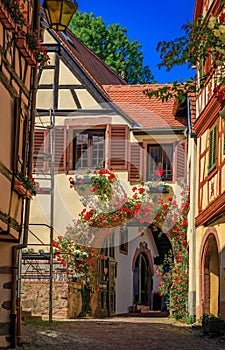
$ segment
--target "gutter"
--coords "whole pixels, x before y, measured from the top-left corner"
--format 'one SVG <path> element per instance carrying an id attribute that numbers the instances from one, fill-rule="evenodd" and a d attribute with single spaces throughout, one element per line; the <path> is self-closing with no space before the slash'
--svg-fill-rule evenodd
<path id="1" fill-rule="evenodd" d="M 137 127 L 130 129 L 135 133 L 144 133 L 161 134 L 166 134 L 171 133 L 171 131 L 179 133 L 181 132 L 185 132 L 186 128 L 185 126 L 181 127 L 161 128 L 135 128 Z"/>
<path id="2" fill-rule="evenodd" d="M 192 127 L 191 120 L 190 105 L 190 99 L 191 98 L 187 97 L 187 108 L 188 116 L 187 114 L 188 120 L 188 131 L 191 138 L 195 138 L 197 137 L 196 133 L 193 132 Z"/>

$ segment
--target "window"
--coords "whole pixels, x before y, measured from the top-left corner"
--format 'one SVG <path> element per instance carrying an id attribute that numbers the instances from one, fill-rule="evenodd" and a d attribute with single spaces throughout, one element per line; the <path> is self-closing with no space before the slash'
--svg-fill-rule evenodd
<path id="1" fill-rule="evenodd" d="M 122 227 L 121 225 L 120 230 L 120 252 L 124 254 L 127 254 L 128 252 L 128 228 L 126 227 Z"/>
<path id="2" fill-rule="evenodd" d="M 105 256 L 108 256 L 114 258 L 115 254 L 114 249 L 115 244 L 114 237 L 114 231 L 112 234 L 107 236 L 104 241 L 103 244 L 103 245 L 101 249 L 101 254 L 105 254 Z"/>
<path id="3" fill-rule="evenodd" d="M 216 125 L 211 129 L 209 137 L 209 163 L 208 168 L 209 172 L 213 170 L 215 168 L 216 164 L 217 139 L 217 125 Z"/>
<path id="4" fill-rule="evenodd" d="M 74 132 L 74 169 L 91 168 L 96 168 L 99 166 L 104 166 L 105 156 L 105 130 L 95 129 L 97 130 L 86 130 L 81 132 L 75 131 Z"/>
<path id="5" fill-rule="evenodd" d="M 173 145 L 171 144 L 160 145 L 156 144 L 158 145 L 149 145 L 148 148 L 148 154 L 147 175 L 147 180 L 150 181 L 158 181 L 156 180 L 168 181 L 172 180 L 172 163 L 173 149 Z"/>

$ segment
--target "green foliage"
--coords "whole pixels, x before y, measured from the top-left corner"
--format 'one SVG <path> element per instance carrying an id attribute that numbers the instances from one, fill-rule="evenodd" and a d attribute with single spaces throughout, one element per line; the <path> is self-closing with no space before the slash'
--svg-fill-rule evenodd
<path id="1" fill-rule="evenodd" d="M 171 312 L 171 314 L 174 319 L 186 322 L 189 317 L 187 310 L 188 296 L 188 278 L 189 276 L 188 259 L 187 227 L 188 227 L 187 217 L 189 209 L 189 189 L 185 187 L 182 196 L 181 210 L 179 218 L 175 212 L 174 224 L 169 233 L 172 249 L 166 257 L 163 264 L 158 266 L 156 270 L 158 277 L 163 278 L 159 285 L 158 292 L 167 297 L 167 304 L 168 308 Z"/>
<path id="2" fill-rule="evenodd" d="M 210 17 L 200 17 L 193 23 L 187 22 L 182 28 L 184 32 L 183 36 L 168 42 L 164 41 L 158 43 L 157 50 L 160 54 L 161 61 L 158 65 L 158 69 L 165 67 L 167 71 L 170 71 L 174 66 L 188 64 L 189 69 L 190 68 L 197 65 L 198 71 L 198 79 L 192 78 L 184 83 L 174 82 L 168 87 L 160 89 L 156 91 L 148 91 L 146 92 L 149 97 L 155 96 L 164 101 L 165 101 L 172 97 L 175 97 L 179 99 L 184 99 L 186 94 L 190 92 L 198 92 L 204 85 L 210 74 L 213 73 L 217 82 L 218 86 L 224 85 L 225 81 L 224 75 L 225 67 L 225 42 L 224 38 L 225 24 L 225 13 L 221 12 L 219 16 L 215 18 L 212 14 Z M 210 69 L 205 69 L 206 58 L 208 59 L 211 65 Z M 221 1 L 223 5 L 225 2 Z"/>
<path id="3" fill-rule="evenodd" d="M 155 82 L 149 67 L 143 65 L 143 52 L 141 49 L 142 46 L 135 40 L 131 42 L 128 37 L 126 28 L 121 28 L 119 24 L 113 24 L 106 26 L 101 17 L 95 17 L 93 13 L 82 13 L 78 11 L 73 18 L 69 27 L 72 32 L 86 45 L 120 76 L 130 84 L 141 83 L 151 83 Z"/>
<path id="4" fill-rule="evenodd" d="M 31 174 L 30 176 L 22 177 L 21 178 L 22 184 L 23 182 L 24 187 L 32 193 L 32 195 L 36 195 L 37 191 L 39 188 L 39 183 L 35 182 L 33 177 L 32 176 Z"/>
<path id="5" fill-rule="evenodd" d="M 67 271 L 68 279 L 71 281 L 75 281 L 84 282 L 88 286 L 93 286 L 94 273 L 93 268 L 93 262 L 92 260 L 95 255 L 95 250 L 90 247 L 76 242 L 67 235 L 65 236 L 58 236 L 57 240 L 53 240 L 52 242 L 55 252 L 56 259 L 64 266 L 66 267 Z M 67 227 L 67 232 L 69 232 L 68 229 Z"/>
<path id="6" fill-rule="evenodd" d="M 79 313 L 79 317 L 82 317 L 88 314 L 90 314 L 91 310 L 90 303 L 91 292 L 92 294 L 93 290 L 90 285 L 84 285 L 80 290 L 82 298 L 82 310 L 80 314 Z"/>
<path id="7" fill-rule="evenodd" d="M 22 26 L 26 25 L 27 23 L 26 21 L 27 11 L 24 10 L 24 7 L 19 0 L 3 0 L 3 2 L 6 7 L 9 11 L 11 16 L 14 20 L 17 25 Z"/>

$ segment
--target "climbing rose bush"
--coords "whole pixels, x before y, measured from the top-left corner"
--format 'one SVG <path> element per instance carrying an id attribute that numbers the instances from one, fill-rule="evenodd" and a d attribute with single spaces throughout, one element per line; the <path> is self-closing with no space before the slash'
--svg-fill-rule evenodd
<path id="1" fill-rule="evenodd" d="M 171 241 L 172 249 L 165 258 L 164 263 L 156 268 L 157 275 L 162 279 L 157 290 L 161 295 L 166 297 L 167 299 L 166 303 L 168 308 L 171 312 L 172 317 L 181 321 L 188 318 L 187 306 L 188 300 L 188 285 L 189 267 L 187 233 L 188 223 L 187 219 L 189 208 L 190 195 L 189 194 L 189 188 L 185 188 L 182 194 L 182 199 L 180 216 L 174 215 L 174 223 L 172 228 L 168 233 Z"/>
<path id="2" fill-rule="evenodd" d="M 125 226 L 130 224 L 134 224 L 138 227 L 145 227 L 149 226 L 157 232 L 157 228 L 162 228 L 169 236 L 172 248 L 165 260 L 163 264 L 157 267 L 156 272 L 162 280 L 159 286 L 158 293 L 167 297 L 167 305 L 173 317 L 180 320 L 184 319 L 187 314 L 188 280 L 188 254 L 187 231 L 188 224 L 187 217 L 189 209 L 189 188 L 185 187 L 181 194 L 181 203 L 178 205 L 177 201 L 170 197 L 164 200 L 159 196 L 152 195 L 146 192 L 145 188 L 141 186 L 134 186 L 132 189 L 132 195 L 128 197 L 126 193 L 121 197 L 116 197 L 105 200 L 97 206 L 91 206 L 83 209 L 79 215 L 78 220 L 74 220 L 73 225 L 67 227 L 65 236 L 60 236 L 54 243 L 56 250 L 57 258 L 65 267 L 68 263 L 71 277 L 75 277 L 93 283 L 95 277 L 92 270 L 93 258 L 102 258 L 98 251 L 90 248 L 94 240 L 104 229 L 106 234 L 112 234 L 113 228 L 121 225 Z M 144 235 L 141 231 L 139 235 Z"/>

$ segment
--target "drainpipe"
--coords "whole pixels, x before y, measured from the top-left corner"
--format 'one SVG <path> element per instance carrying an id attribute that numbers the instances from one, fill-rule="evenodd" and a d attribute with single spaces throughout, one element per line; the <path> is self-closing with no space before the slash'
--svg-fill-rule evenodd
<path id="1" fill-rule="evenodd" d="M 21 257 L 19 262 L 18 259 L 18 251 L 26 247 L 27 247 L 29 227 L 30 200 L 30 199 L 26 198 L 24 213 L 22 211 L 22 222 L 24 222 L 22 243 L 17 245 L 12 248 L 12 293 L 11 300 L 12 304 L 11 309 L 11 348 L 14 349 L 16 348 L 16 339 L 17 335 L 16 329 L 20 330 L 20 317 L 17 318 L 17 310 L 19 316 L 20 316 L 20 296 L 17 292 L 17 276 L 18 264 L 22 265 L 21 264 Z M 32 69 L 31 78 L 32 79 L 31 84 L 32 88 L 31 95 L 30 129 L 29 140 L 28 166 L 27 170 L 29 176 L 32 172 L 33 148 L 34 129 L 36 112 L 36 104 L 37 82 L 38 73 L 37 68 Z M 40 1 L 35 1 L 34 13 L 33 15 L 35 26 L 39 34 L 40 30 Z M 21 343 L 20 334 L 18 334 L 18 345 L 22 344 Z M 18 291 L 20 291 L 20 285 L 18 285 Z M 18 310 L 16 309 L 18 304 Z M 20 277 L 19 282 L 20 284 Z"/>
<path id="2" fill-rule="evenodd" d="M 195 225 L 196 191 L 196 169 L 197 153 L 196 138 L 196 134 L 194 134 L 192 130 L 190 110 L 190 100 L 188 97 L 187 101 L 188 119 L 189 143 L 189 159 L 191 160 L 190 169 L 189 183 L 190 187 L 190 203 L 189 220 L 188 218 L 189 225 L 188 229 L 189 249 L 189 281 L 188 302 L 188 309 L 189 315 L 195 318 L 196 314 L 196 253 L 196 234 Z"/>

